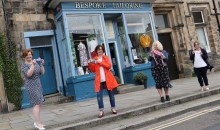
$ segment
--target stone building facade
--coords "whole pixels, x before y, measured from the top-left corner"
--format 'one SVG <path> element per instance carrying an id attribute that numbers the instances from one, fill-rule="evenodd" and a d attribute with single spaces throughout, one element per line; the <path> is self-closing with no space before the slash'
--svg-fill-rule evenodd
<path id="1" fill-rule="evenodd" d="M 192 63 L 189 59 L 189 51 L 193 48 L 193 44 L 197 39 L 202 43 L 209 53 L 210 59 L 210 63 L 214 65 L 216 70 L 220 70 L 220 39 L 219 26 L 216 17 L 220 20 L 220 16 L 216 16 L 220 13 L 220 0 L 214 0 L 216 7 L 216 13 L 213 9 L 214 7 L 213 0 L 155 0 L 152 5 L 153 7 L 154 16 L 158 38 L 163 44 L 165 49 L 169 51 L 170 57 L 170 61 L 172 66 L 170 66 L 172 79 L 188 77 L 192 76 L 193 69 L 192 68 Z M 48 0 L 3 0 L 0 4 L 0 30 L 4 33 L 8 31 L 9 33 L 8 37 L 16 44 L 17 48 L 17 56 L 19 63 L 22 63 L 21 52 L 26 48 L 25 43 L 24 32 L 28 32 L 49 30 L 53 30 L 54 10 L 45 10 L 44 7 Z"/>
<path id="2" fill-rule="evenodd" d="M 206 49 L 209 53 L 209 57 L 210 63 L 214 65 L 217 71 L 220 67 L 220 32 L 216 17 L 216 15 L 220 21 L 220 16 L 218 16 L 220 11 L 220 0 L 163 0 L 156 0 L 153 5 L 153 9 L 155 14 L 156 20 L 157 22 L 157 17 L 163 16 L 167 23 L 167 27 L 158 28 L 157 31 L 160 40 L 160 34 L 164 34 L 169 33 L 171 38 L 172 46 L 174 50 L 174 54 L 179 74 L 180 77 L 184 77 L 191 76 L 192 72 L 192 63 L 189 59 L 189 52 L 193 47 L 193 43 L 197 40 L 206 44 L 207 44 Z M 215 14 L 214 5 L 215 4 L 217 15 Z M 158 24 L 160 19 L 158 17 Z M 198 21 L 200 17 L 201 21 Z"/>

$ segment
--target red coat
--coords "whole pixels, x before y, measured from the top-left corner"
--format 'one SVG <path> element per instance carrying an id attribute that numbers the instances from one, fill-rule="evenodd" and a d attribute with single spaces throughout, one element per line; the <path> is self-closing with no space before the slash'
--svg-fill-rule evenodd
<path id="1" fill-rule="evenodd" d="M 104 69 L 105 76 L 106 80 L 106 86 L 108 90 L 112 90 L 118 86 L 118 84 L 115 78 L 111 72 L 110 70 L 112 65 L 111 64 L 109 59 L 108 56 L 102 56 L 102 62 L 100 63 L 95 64 L 93 63 L 89 63 L 89 68 L 91 71 L 96 73 L 95 80 L 95 92 L 99 92 L 100 90 L 100 81 L 101 83 L 100 79 L 101 81 L 100 72 L 100 67 L 101 65 Z M 96 56 L 93 58 L 96 60 L 98 60 L 98 57 Z"/>

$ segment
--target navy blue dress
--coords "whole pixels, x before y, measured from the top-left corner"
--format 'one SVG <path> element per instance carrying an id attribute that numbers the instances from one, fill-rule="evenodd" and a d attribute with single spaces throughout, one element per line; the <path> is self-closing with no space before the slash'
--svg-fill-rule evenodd
<path id="1" fill-rule="evenodd" d="M 25 77 L 25 88 L 27 92 L 29 99 L 30 103 L 34 106 L 35 105 L 40 105 L 44 100 L 42 88 L 40 80 L 40 74 L 41 76 L 40 70 L 40 66 L 37 64 L 35 64 L 34 72 L 33 73 L 31 77 L 27 77 L 27 73 L 31 66 L 31 64 L 27 64 L 25 63 L 22 67 L 22 71 Z"/>

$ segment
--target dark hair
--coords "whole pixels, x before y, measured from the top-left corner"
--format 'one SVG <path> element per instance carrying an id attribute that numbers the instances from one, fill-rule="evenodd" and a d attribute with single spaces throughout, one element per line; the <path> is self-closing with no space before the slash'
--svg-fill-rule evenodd
<path id="1" fill-rule="evenodd" d="M 27 49 L 25 50 L 24 50 L 22 55 L 24 59 L 27 55 L 28 55 L 28 54 L 30 51 L 33 56 L 33 51 L 31 49 Z"/>
<path id="2" fill-rule="evenodd" d="M 200 45 L 199 41 L 195 41 L 194 44 L 194 48 L 197 42 L 198 45 Z"/>
<path id="3" fill-rule="evenodd" d="M 105 50 L 104 45 L 97 45 L 95 49 L 96 54 L 98 50 L 100 47 L 101 47 L 103 51 L 104 54 L 105 52 Z"/>

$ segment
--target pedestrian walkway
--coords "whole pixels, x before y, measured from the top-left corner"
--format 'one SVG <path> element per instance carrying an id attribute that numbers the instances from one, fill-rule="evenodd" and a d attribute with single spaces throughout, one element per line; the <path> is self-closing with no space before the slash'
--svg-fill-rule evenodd
<path id="1" fill-rule="evenodd" d="M 43 122 L 46 126 L 46 128 L 55 128 L 59 126 L 64 126 L 70 124 L 79 122 L 92 119 L 96 119 L 98 116 L 98 108 L 96 98 L 95 98 L 84 101 L 59 104 L 42 105 L 41 117 Z M 123 94 L 116 95 L 116 106 L 119 114 L 120 113 L 140 107 L 148 105 L 150 106 L 154 105 L 161 104 L 159 96 L 155 88 L 151 88 L 140 91 Z M 0 130 L 29 130 L 34 129 L 33 124 L 33 120 L 32 109 L 27 109 L 0 115 Z M 173 87 L 170 91 L 170 95 L 171 101 L 175 99 L 183 97 L 197 93 L 202 93 L 200 90 L 199 84 L 196 77 L 192 77 L 188 78 L 185 78 L 171 81 Z M 217 88 L 220 88 L 220 72 L 209 73 L 208 75 L 210 91 Z M 110 105 L 107 95 L 104 99 L 105 109 L 105 116 L 111 115 Z"/>

